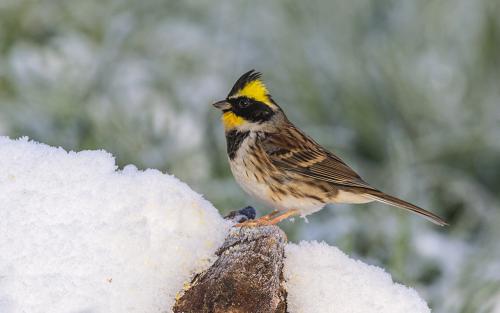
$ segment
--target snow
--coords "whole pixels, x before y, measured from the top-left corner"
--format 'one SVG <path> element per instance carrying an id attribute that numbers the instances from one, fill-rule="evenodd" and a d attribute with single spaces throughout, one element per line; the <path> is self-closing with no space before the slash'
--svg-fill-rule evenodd
<path id="1" fill-rule="evenodd" d="M 207 266 L 218 246 L 222 243 L 229 225 L 221 217 L 213 206 L 173 176 L 163 174 L 156 170 L 138 171 L 134 166 L 128 166 L 122 171 L 118 171 L 113 157 L 104 151 L 67 152 L 60 148 L 29 142 L 25 138 L 15 141 L 2 137 L 0 144 L 0 313 L 71 312 L 165 312 L 172 306 L 176 294 L 193 273 Z"/>
<path id="2" fill-rule="evenodd" d="M 379 267 L 368 265 L 362 262 L 351 259 L 340 250 L 324 243 L 312 242 L 302 242 L 298 244 L 288 244 L 286 248 L 286 260 L 284 270 L 284 275 L 287 282 L 288 302 L 288 309 L 290 313 L 369 313 L 373 312 L 396 313 L 419 313 L 430 312 L 427 305 L 414 290 L 393 282 L 389 274 Z"/>
<path id="3" fill-rule="evenodd" d="M 174 177 L 155 170 L 141 171 L 130 165 L 119 171 L 113 157 L 105 151 L 68 152 L 23 138 L 15 140 L 0 136 L 0 313 L 40 312 L 63 313 L 169 312 L 177 294 L 195 273 L 205 269 L 215 259 L 214 252 L 223 241 L 229 227 L 211 204 Z M 323 243 L 304 242 L 286 246 L 285 275 L 287 283 L 289 313 L 356 312 L 429 312 L 427 305 L 412 289 L 393 283 L 389 275 L 381 269 L 349 258 L 339 250 Z"/>

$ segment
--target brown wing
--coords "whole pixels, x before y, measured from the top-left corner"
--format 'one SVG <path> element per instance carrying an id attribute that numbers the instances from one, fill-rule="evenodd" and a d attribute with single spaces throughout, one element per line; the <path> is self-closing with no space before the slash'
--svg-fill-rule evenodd
<path id="1" fill-rule="evenodd" d="M 363 181 L 359 175 L 355 172 L 339 158 L 319 145 L 306 135 L 291 125 L 280 133 L 269 133 L 261 139 L 261 145 L 273 164 L 282 170 L 291 172 L 316 179 L 326 181 L 341 186 L 374 189 Z"/>
<path id="2" fill-rule="evenodd" d="M 442 226 L 447 225 L 445 221 L 438 216 L 428 211 L 403 200 L 397 198 L 384 193 L 370 186 L 355 172 L 338 157 L 325 149 L 294 127 L 290 126 L 281 133 L 276 133 L 268 134 L 261 138 L 261 144 L 265 152 L 273 164 L 282 170 L 302 175 L 308 177 L 328 182 L 352 191 L 356 190 L 363 193 L 365 197 L 384 203 L 420 214 L 435 223 Z"/>

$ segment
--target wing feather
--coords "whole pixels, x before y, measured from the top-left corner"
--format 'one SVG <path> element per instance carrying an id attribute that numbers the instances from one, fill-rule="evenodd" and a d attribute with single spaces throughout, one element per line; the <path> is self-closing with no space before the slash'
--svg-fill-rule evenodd
<path id="1" fill-rule="evenodd" d="M 279 133 L 270 133 L 263 137 L 261 144 L 272 163 L 280 169 L 316 179 L 329 182 L 336 185 L 350 187 L 373 188 L 363 181 L 361 177 L 337 156 L 323 148 L 309 137 L 294 127 L 290 127 L 286 131 Z"/>

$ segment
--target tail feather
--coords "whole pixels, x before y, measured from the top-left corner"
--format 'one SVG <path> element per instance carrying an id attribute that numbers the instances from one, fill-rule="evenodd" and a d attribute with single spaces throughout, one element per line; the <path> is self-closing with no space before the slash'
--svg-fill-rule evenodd
<path id="1" fill-rule="evenodd" d="M 440 226 L 447 226 L 448 224 L 441 218 L 433 213 L 430 212 L 417 206 L 405 201 L 389 195 L 379 191 L 368 191 L 364 196 L 370 199 L 377 201 L 396 207 L 402 208 L 421 215 L 425 218 L 434 223 Z"/>

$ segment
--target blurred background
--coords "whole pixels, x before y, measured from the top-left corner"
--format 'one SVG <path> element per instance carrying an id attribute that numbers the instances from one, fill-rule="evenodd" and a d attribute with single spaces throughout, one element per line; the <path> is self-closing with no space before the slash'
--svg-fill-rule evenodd
<path id="1" fill-rule="evenodd" d="M 237 78 L 251 68 L 261 71 L 273 96 L 296 125 L 351 164 L 370 183 L 443 216 L 451 225 L 443 229 L 415 216 L 381 204 L 332 206 L 307 218 L 283 223 L 291 241 L 323 240 L 368 263 L 384 267 L 398 282 L 415 287 L 436 312 L 500 312 L 500 47 L 500 2 L 496 0 L 462 0 L 420 1 L 414 0 L 294 1 L 44 1 L 0 0 L 0 134 L 12 137 L 27 136 L 41 142 L 71 150 L 104 149 L 112 153 L 121 167 L 131 163 L 143 168 L 157 168 L 177 176 L 206 197 L 224 213 L 249 204 L 261 209 L 261 205 L 248 198 L 232 179 L 226 159 L 225 140 L 218 113 L 209 103 L 225 97 Z"/>

